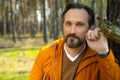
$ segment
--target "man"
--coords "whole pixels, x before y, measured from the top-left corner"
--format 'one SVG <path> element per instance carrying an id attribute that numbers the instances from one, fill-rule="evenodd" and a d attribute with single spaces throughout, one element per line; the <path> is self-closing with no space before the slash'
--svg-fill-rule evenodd
<path id="1" fill-rule="evenodd" d="M 64 38 L 61 38 L 57 40 L 51 45 L 44 47 L 40 52 L 35 62 L 30 76 L 30 80 L 120 80 L 120 70 L 119 65 L 115 62 L 115 58 L 113 55 L 112 51 L 109 49 L 107 40 L 103 35 L 99 28 L 95 28 L 94 21 L 94 14 L 92 10 L 89 7 L 82 4 L 76 3 L 70 3 L 72 4 L 68 4 L 63 13 L 63 34 Z"/>

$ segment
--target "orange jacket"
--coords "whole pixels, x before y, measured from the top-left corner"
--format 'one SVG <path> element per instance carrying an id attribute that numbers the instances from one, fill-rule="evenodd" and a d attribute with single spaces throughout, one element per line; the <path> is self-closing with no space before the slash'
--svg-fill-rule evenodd
<path id="1" fill-rule="evenodd" d="M 78 69 L 75 75 L 75 80 L 120 80 L 120 69 L 119 65 L 115 62 L 115 59 L 111 50 L 110 53 L 107 57 L 103 58 L 100 58 L 96 56 L 96 52 L 92 50 L 88 47 L 84 57 L 78 68 Z M 62 53 L 64 41 L 63 39 L 58 39 L 60 40 L 55 41 L 53 45 L 50 45 L 43 48 L 38 55 L 36 59 L 32 70 L 30 76 L 30 80 L 61 80 L 61 74 L 62 58 Z"/>

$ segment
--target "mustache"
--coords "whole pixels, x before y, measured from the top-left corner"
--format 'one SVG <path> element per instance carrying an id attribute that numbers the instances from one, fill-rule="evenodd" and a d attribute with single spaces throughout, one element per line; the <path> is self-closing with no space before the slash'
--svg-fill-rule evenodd
<path id="1" fill-rule="evenodd" d="M 75 34 L 68 34 L 66 37 L 66 39 L 70 37 L 76 38 L 79 39 L 79 37 Z"/>

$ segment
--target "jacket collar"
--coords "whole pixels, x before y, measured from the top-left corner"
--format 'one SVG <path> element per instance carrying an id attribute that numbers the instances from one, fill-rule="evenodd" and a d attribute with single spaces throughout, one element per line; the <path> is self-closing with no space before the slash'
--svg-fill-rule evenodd
<path id="1" fill-rule="evenodd" d="M 79 72 L 87 66 L 92 63 L 97 62 L 98 62 L 97 55 L 96 57 L 96 52 L 94 51 L 89 47 L 87 47 L 87 49 L 83 58 L 83 59 L 78 68 L 77 73 Z"/>
<path id="2" fill-rule="evenodd" d="M 61 54 L 61 52 L 60 54 L 61 50 L 63 50 L 64 43 L 64 39 L 62 38 L 59 39 L 55 41 L 54 40 L 54 45 L 56 45 L 56 49 L 59 49 L 56 51 L 60 51 L 60 52 L 56 52 L 57 55 Z M 96 52 L 94 51 L 87 45 L 86 47 L 86 51 L 84 56 L 83 61 L 90 57 L 96 56 Z"/>
<path id="3" fill-rule="evenodd" d="M 59 39 L 53 42 L 55 43 L 52 45 L 56 46 L 54 47 L 54 51 L 55 49 L 53 58 L 54 62 L 53 60 L 54 64 L 53 62 L 54 72 L 54 80 L 60 79 L 61 80 L 61 73 L 62 69 L 61 71 L 62 67 L 62 52 L 64 43 L 64 39 L 62 38 Z"/>
<path id="4" fill-rule="evenodd" d="M 54 44 L 56 47 L 55 51 L 56 49 L 54 57 L 55 59 L 56 71 L 56 75 L 57 73 L 56 78 L 61 79 L 61 75 L 62 63 L 62 54 L 64 42 L 64 39 L 62 38 L 59 39 L 54 42 Z M 78 68 L 77 73 L 83 69 L 88 65 L 95 62 L 98 62 L 96 55 L 96 52 L 91 49 L 91 48 L 87 46 L 86 49 L 85 55 L 84 55 L 83 59 Z M 57 52 L 56 53 L 56 51 L 57 51 Z M 60 56 L 61 56 L 61 57 L 60 58 Z"/>

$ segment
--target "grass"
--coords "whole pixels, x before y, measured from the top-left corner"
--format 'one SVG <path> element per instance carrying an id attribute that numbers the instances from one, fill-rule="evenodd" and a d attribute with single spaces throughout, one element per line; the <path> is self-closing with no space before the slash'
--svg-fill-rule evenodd
<path id="1" fill-rule="evenodd" d="M 17 76 L 13 75 L 15 76 L 6 76 L 8 77 L 4 76 L 0 76 L 0 80 L 28 80 L 29 79 L 29 75 L 21 75 Z"/>
<path id="2" fill-rule="evenodd" d="M 21 40 L 17 40 L 16 44 L 15 42 L 14 44 L 11 39 L 9 39 L 6 37 L 1 38 L 1 35 L 0 37 L 0 80 L 29 80 L 29 75 L 33 65 L 35 59 L 41 47 L 43 47 L 45 45 L 43 39 L 42 40 L 41 36 L 37 38 L 22 38 Z M 48 43 L 48 44 L 52 42 L 53 40 L 50 39 Z"/>
<path id="3" fill-rule="evenodd" d="M 41 47 L 35 47 L 37 48 L 33 48 L 21 49 L 23 48 L 19 49 L 18 48 L 6 49 L 0 49 L 0 80 L 29 80 L 29 74 L 32 67 L 35 59 L 37 55 L 39 50 Z"/>

